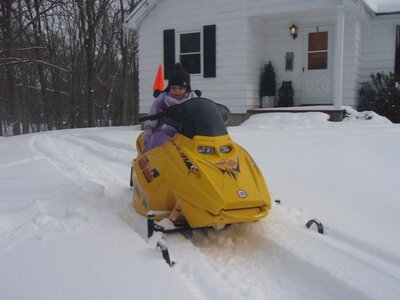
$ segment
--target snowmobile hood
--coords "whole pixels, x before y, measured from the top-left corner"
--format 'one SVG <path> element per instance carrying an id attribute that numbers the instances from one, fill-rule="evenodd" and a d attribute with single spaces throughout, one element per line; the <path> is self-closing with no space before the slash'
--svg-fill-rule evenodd
<path id="1" fill-rule="evenodd" d="M 268 191 L 261 173 L 251 157 L 239 146 L 232 141 L 228 135 L 216 137 L 211 137 L 197 136 L 192 139 L 188 139 L 182 136 L 177 137 L 174 144 L 180 154 L 183 163 L 190 175 L 190 185 L 193 187 L 191 193 L 195 192 L 199 198 L 195 200 L 193 195 L 187 201 L 196 202 L 192 204 L 214 215 L 218 215 L 222 210 L 245 209 L 264 206 L 270 209 L 270 200 Z M 180 197 L 189 198 L 188 196 L 181 192 Z M 175 190 L 180 191 L 178 183 Z"/>

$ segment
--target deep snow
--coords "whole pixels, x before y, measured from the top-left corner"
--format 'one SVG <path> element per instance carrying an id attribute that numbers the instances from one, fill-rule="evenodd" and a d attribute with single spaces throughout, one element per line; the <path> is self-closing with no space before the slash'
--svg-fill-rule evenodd
<path id="1" fill-rule="evenodd" d="M 232 138 L 247 149 L 263 172 L 274 199 L 281 199 L 281 205 L 274 204 L 268 217 L 256 223 L 235 225 L 220 231 L 200 230 L 187 235 L 173 234 L 166 237 L 172 258 L 177 263 L 172 269 L 162 260 L 160 252 L 147 242 L 145 219 L 136 213 L 132 207 L 129 183 L 130 162 L 135 156 L 135 140 L 140 132 L 138 127 L 99 128 L 57 131 L 0 139 L 0 299 L 176 299 L 180 298 L 199 299 L 399 299 L 400 291 L 400 200 L 397 190 L 400 185 L 400 127 L 372 113 L 353 113 L 342 123 L 327 122 L 327 115 L 320 113 L 257 114 L 240 126 L 228 128 Z M 325 224 L 325 236 L 303 226 L 309 218 L 316 218 Z"/>

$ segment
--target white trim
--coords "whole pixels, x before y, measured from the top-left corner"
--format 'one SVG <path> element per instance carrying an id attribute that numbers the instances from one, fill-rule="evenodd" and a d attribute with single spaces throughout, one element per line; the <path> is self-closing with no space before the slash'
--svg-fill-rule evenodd
<path id="1" fill-rule="evenodd" d="M 203 77 L 203 58 L 204 54 L 203 47 L 203 28 L 199 29 L 185 30 L 175 30 L 175 60 L 176 62 L 180 62 L 180 36 L 181 34 L 200 33 L 200 73 L 193 73 L 189 75 L 194 76 L 199 76 Z"/>
<path id="2" fill-rule="evenodd" d="M 334 72 L 334 79 L 335 84 L 334 91 L 334 108 L 340 108 L 343 100 L 343 73 L 344 51 L 344 19 L 345 21 L 344 6 L 339 4 L 337 7 L 336 31 L 335 50 L 335 56 L 334 63 L 335 67 Z"/>
<path id="3" fill-rule="evenodd" d="M 161 0 L 142 0 L 137 4 L 135 8 L 128 16 L 124 24 L 124 26 L 134 29 L 134 30 L 138 30 L 140 26 L 143 21 L 147 16 L 149 13 Z"/>

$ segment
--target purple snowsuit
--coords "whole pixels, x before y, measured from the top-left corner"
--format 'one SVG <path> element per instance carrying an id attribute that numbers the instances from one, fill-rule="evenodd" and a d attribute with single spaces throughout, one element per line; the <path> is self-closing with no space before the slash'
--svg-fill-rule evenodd
<path id="1" fill-rule="evenodd" d="M 144 145 L 145 143 L 144 152 L 161 145 L 172 138 L 177 132 L 175 128 L 171 126 L 166 124 L 160 120 L 148 120 L 143 123 L 144 131 Z M 158 113 L 163 111 L 167 108 L 174 105 L 179 104 L 187 100 L 197 97 L 197 95 L 193 92 L 188 92 L 184 98 L 180 100 L 173 98 L 169 93 L 163 92 L 156 98 L 151 108 L 149 113 L 150 115 Z"/>

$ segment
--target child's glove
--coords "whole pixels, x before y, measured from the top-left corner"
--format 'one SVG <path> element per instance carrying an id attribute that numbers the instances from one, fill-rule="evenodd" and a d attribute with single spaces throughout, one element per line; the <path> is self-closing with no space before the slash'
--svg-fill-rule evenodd
<path id="1" fill-rule="evenodd" d="M 154 90 L 153 93 L 153 97 L 156 98 L 163 92 L 159 90 Z"/>
<path id="2" fill-rule="evenodd" d="M 164 124 L 161 127 L 161 128 L 165 134 L 166 134 L 171 137 L 172 137 L 177 133 L 177 129 L 170 125 Z"/>

